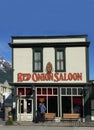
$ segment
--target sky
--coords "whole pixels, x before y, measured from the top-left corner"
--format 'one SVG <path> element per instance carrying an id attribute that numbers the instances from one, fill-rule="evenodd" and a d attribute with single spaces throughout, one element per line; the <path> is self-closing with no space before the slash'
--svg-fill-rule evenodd
<path id="1" fill-rule="evenodd" d="M 11 48 L 9 47 L 8 43 L 12 42 L 11 41 L 11 36 L 56 36 L 61 35 L 59 36 L 74 35 L 84 35 L 84 34 L 88 35 L 88 41 L 90 41 L 89 54 L 89 78 L 90 80 L 94 80 L 94 57 L 93 59 L 94 53 L 94 0 L 0 0 L 0 56 L 1 56 L 6 60 L 11 62 L 12 56 Z"/>

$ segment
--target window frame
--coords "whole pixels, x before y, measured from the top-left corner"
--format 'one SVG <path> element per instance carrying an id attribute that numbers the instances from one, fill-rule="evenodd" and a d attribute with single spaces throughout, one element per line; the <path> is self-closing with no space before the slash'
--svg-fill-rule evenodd
<path id="1" fill-rule="evenodd" d="M 65 64 L 65 48 L 55 48 L 55 71 L 58 72 L 65 72 L 66 71 Z M 61 59 L 58 60 L 57 57 L 57 52 L 64 52 L 62 53 L 63 55 L 62 54 L 63 58 L 61 61 L 63 61 L 63 69 L 61 69 L 60 66 L 58 70 L 57 68 L 57 61 L 58 61 Z"/>
<path id="2" fill-rule="evenodd" d="M 33 48 L 33 72 L 43 72 L 43 49 L 41 48 Z M 36 62 L 34 58 L 35 56 L 35 52 L 39 52 L 40 54 L 40 63 L 41 65 L 39 70 L 36 70 L 35 67 L 35 62 Z M 39 61 L 38 62 L 39 64 Z"/>

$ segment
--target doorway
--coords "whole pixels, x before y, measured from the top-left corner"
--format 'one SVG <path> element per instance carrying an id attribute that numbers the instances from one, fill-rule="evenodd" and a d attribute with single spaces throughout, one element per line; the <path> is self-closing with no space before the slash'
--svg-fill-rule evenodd
<path id="1" fill-rule="evenodd" d="M 17 120 L 20 121 L 32 121 L 33 119 L 33 100 L 28 98 L 29 99 L 22 98 L 18 100 L 17 101 Z"/>

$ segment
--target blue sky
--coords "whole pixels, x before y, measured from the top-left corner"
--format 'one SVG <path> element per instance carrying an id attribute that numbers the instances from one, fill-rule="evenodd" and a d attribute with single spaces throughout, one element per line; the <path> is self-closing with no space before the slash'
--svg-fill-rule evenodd
<path id="1" fill-rule="evenodd" d="M 4 57 L 6 60 L 11 61 L 11 49 L 8 45 L 9 42 L 11 42 L 11 36 L 42 36 L 47 35 L 45 36 L 62 35 L 62 36 L 69 35 L 76 35 L 87 34 L 88 36 L 88 40 L 90 41 L 89 54 L 90 79 L 93 80 L 94 78 L 94 57 L 93 59 L 94 53 L 94 0 L 0 0 L 0 56 Z"/>

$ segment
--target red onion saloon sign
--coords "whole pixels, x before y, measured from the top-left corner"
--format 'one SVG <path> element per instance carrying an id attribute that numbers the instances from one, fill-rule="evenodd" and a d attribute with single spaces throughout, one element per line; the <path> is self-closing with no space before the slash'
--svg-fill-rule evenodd
<path id="1" fill-rule="evenodd" d="M 18 73 L 17 76 L 17 80 L 18 82 L 29 81 L 37 82 L 40 81 L 50 81 L 54 82 L 65 81 L 82 81 L 82 73 L 61 73 L 55 72 L 57 73 Z"/>

